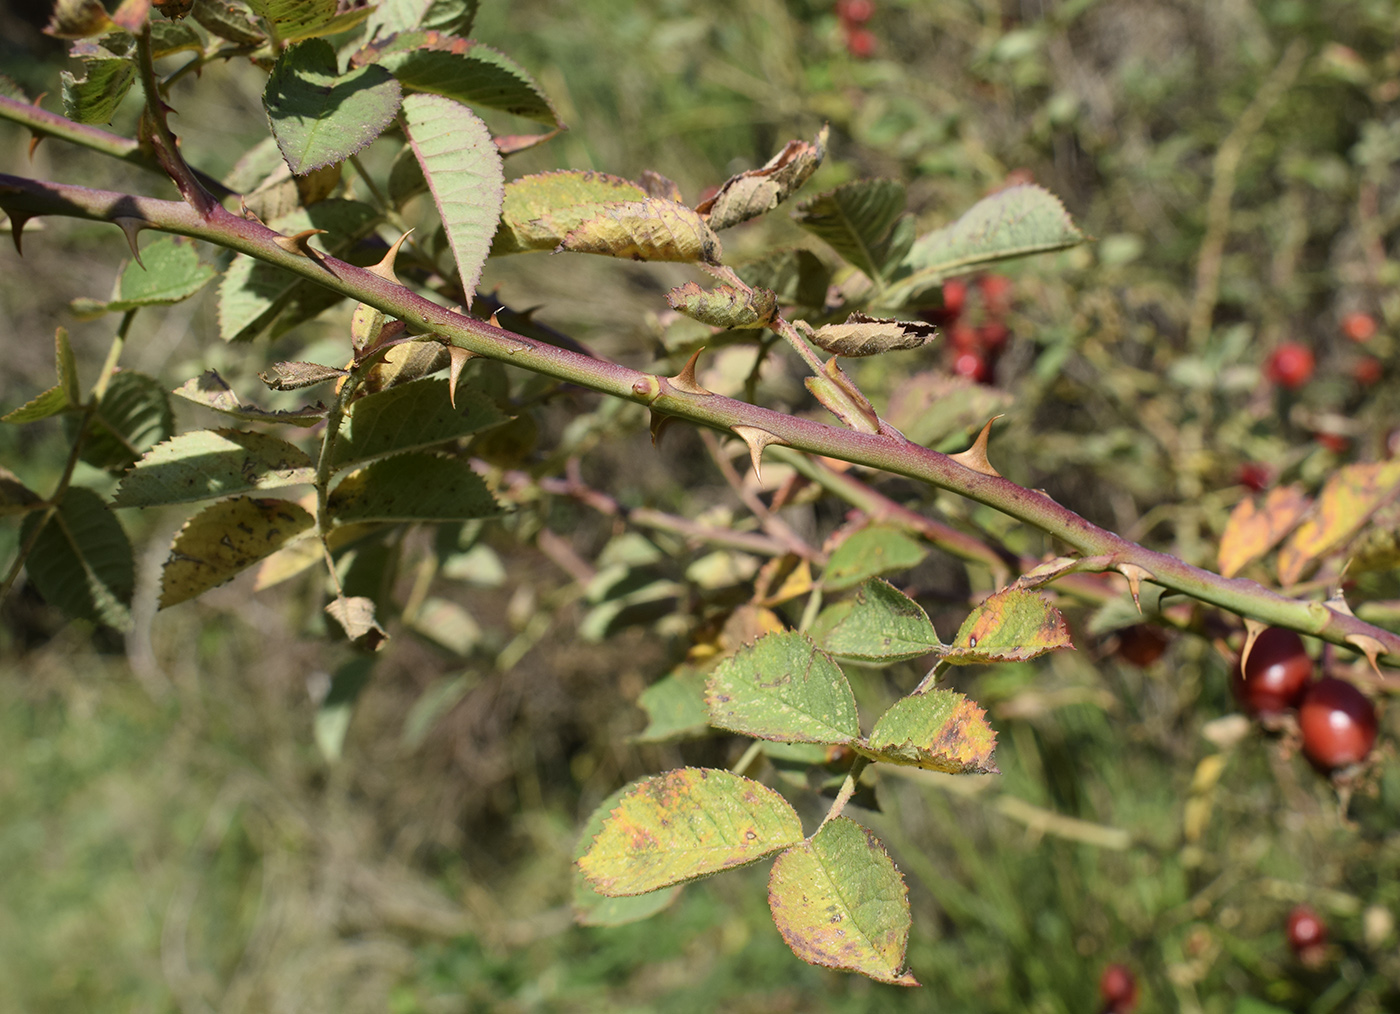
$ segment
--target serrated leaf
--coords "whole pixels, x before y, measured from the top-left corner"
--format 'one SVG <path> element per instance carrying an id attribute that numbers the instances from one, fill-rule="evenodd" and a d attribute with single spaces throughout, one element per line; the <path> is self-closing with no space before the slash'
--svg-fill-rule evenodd
<path id="1" fill-rule="evenodd" d="M 279 38 L 284 44 L 347 30 L 369 16 L 370 8 L 352 8 L 341 14 L 337 14 L 338 0 L 244 0 L 255 13 L 273 23 Z"/>
<path id="2" fill-rule="evenodd" d="M 135 81 L 136 71 L 134 62 L 129 59 L 108 56 L 83 60 L 84 77 L 78 78 L 66 70 L 60 73 L 63 110 L 66 117 L 79 123 L 88 124 L 110 123 L 115 111 Z"/>
<path id="3" fill-rule="evenodd" d="M 106 391 L 89 422 L 87 434 L 80 449 L 80 458 L 88 464 L 116 473 L 124 471 L 154 445 L 170 437 L 174 431 L 174 419 L 168 395 L 161 384 L 153 378 L 137 372 L 123 370 L 113 375 Z M 65 421 L 76 427 L 76 416 L 69 415 Z"/>
<path id="4" fill-rule="evenodd" d="M 793 952 L 807 963 L 861 974 L 877 981 L 911 987 L 920 985 L 904 965 L 911 919 L 905 882 L 880 841 L 869 830 L 842 816 L 825 823 L 811 839 L 785 851 L 774 863 L 769 880 L 769 904 L 775 924 Z"/>
<path id="5" fill-rule="evenodd" d="M 879 718 L 865 745 L 876 760 L 956 774 L 977 774 L 998 773 L 992 762 L 997 736 L 988 722 L 984 710 L 962 694 L 947 690 L 935 689 L 901 698 Z"/>
<path id="6" fill-rule="evenodd" d="M 815 172 L 824 158 L 829 129 L 824 126 L 812 143 L 799 140 L 792 140 L 764 166 L 732 176 L 714 195 L 696 207 L 696 211 L 705 216 L 710 227 L 715 230 L 724 229 L 762 215 L 787 199 Z"/>
<path id="7" fill-rule="evenodd" d="M 170 556 L 162 570 L 162 590 L 159 605 L 162 609 L 192 599 L 229 580 L 248 567 L 269 556 L 314 525 L 314 518 L 305 509 L 287 500 L 238 497 L 209 505 L 189 519 L 173 541 Z"/>
<path id="8" fill-rule="evenodd" d="M 861 735 L 853 692 L 840 668 L 807 635 L 796 631 L 767 634 L 722 663 L 708 679 L 706 695 L 712 726 L 773 741 L 838 744 L 851 742 Z"/>
<path id="9" fill-rule="evenodd" d="M 134 563 L 132 547 L 121 524 L 96 493 L 85 487 L 69 486 L 55 512 L 32 512 L 25 518 L 20 535 L 21 543 L 27 542 L 37 525 L 43 525 L 26 562 L 26 572 L 43 598 L 69 616 L 99 622 L 123 631 L 131 627 L 129 609 L 134 583 Z"/>
<path id="10" fill-rule="evenodd" d="M 874 578 L 862 585 L 853 596 L 824 609 L 807 632 L 823 650 L 838 658 L 884 665 L 925 655 L 942 647 L 936 633 L 923 608 L 884 580 Z"/>
<path id="11" fill-rule="evenodd" d="M 679 203 L 653 198 L 608 204 L 599 207 L 566 235 L 558 247 L 563 250 L 650 261 L 699 262 L 719 265 L 722 252 L 718 238 L 698 214 Z"/>
<path id="12" fill-rule="evenodd" d="M 707 671 L 690 665 L 681 665 L 662 679 L 647 687 L 637 699 L 637 704 L 646 711 L 649 721 L 647 727 L 632 739 L 637 742 L 659 742 L 703 734 L 709 727 L 710 713 L 706 698 Z"/>
<path id="13" fill-rule="evenodd" d="M 259 379 L 272 390 L 285 391 L 302 389 L 342 378 L 349 375 L 349 370 L 307 362 L 283 362 L 273 363 L 269 371 L 259 372 Z"/>
<path id="14" fill-rule="evenodd" d="M 873 279 L 881 277 L 890 255 L 889 244 L 896 221 L 904 211 L 906 196 L 905 186 L 895 180 L 874 179 L 854 181 L 800 204 L 793 216 L 797 223 L 827 242 L 842 257 Z"/>
<path id="15" fill-rule="evenodd" d="M 914 293 L 953 275 L 963 273 L 992 262 L 1075 246 L 1086 240 L 1056 196 L 1033 183 L 1009 187 L 978 202 L 954 223 L 917 238 L 899 266 L 901 276 L 897 288 L 903 293 Z M 892 293 L 886 298 L 895 306 L 898 295 Z"/>
<path id="16" fill-rule="evenodd" d="M 926 323 L 873 318 L 861 313 L 852 312 L 844 323 L 826 325 L 809 334 L 809 339 L 820 348 L 836 355 L 848 357 L 862 357 L 890 351 L 921 347 L 939 334 L 935 326 Z"/>
<path id="17" fill-rule="evenodd" d="M 230 429 L 189 431 L 155 446 L 124 476 L 113 500 L 117 507 L 143 507 L 188 502 L 312 482 L 316 476 L 313 461 L 306 452 L 292 444 L 266 434 Z"/>
<path id="18" fill-rule="evenodd" d="M 852 587 L 881 574 L 907 570 L 919 564 L 927 555 L 928 549 L 896 527 L 887 525 L 870 525 L 854 532 L 832 551 L 822 577 L 822 586 L 828 590 L 840 590 Z"/>
<path id="19" fill-rule="evenodd" d="M 343 664 L 332 675 L 326 696 L 319 706 L 313 722 L 313 735 L 319 750 L 328 762 L 333 763 L 340 759 L 357 700 L 371 678 L 374 661 L 374 656 L 362 655 Z"/>
<path id="20" fill-rule="evenodd" d="M 1261 557 L 1290 532 L 1302 517 L 1311 503 L 1299 485 L 1272 488 L 1261 503 L 1254 498 L 1247 498 L 1235 506 L 1222 533 L 1217 558 L 1221 575 L 1228 578 L 1236 575 L 1249 563 Z"/>
<path id="21" fill-rule="evenodd" d="M 16 475 L 0 465 L 0 517 L 9 517 L 28 513 L 43 502 L 42 498 L 22 483 Z M 700 706 L 703 710 L 703 699 Z"/>
<path id="22" fill-rule="evenodd" d="M 263 103 L 274 136 L 289 168 L 298 176 L 345 159 L 371 144 L 395 116 L 400 107 L 401 87 L 383 67 L 366 66 L 338 75 L 335 51 L 328 41 L 314 38 L 285 50 L 274 67 L 263 95 Z"/>
<path id="23" fill-rule="evenodd" d="M 960 628 L 956 637 L 943 653 L 945 661 L 959 665 L 1028 660 L 1050 651 L 1074 647 L 1063 617 L 1042 593 L 1008 587 L 991 595 L 969 615 Z"/>
<path id="24" fill-rule="evenodd" d="M 145 306 L 170 305 L 188 298 L 196 293 L 217 274 L 212 266 L 201 263 L 192 241 L 184 237 L 166 236 L 148 244 L 142 252 L 143 266 L 134 261 L 128 264 L 119 279 L 113 299 L 103 304 L 93 300 L 88 312 L 124 312 Z"/>
<path id="25" fill-rule="evenodd" d="M 593 888 L 607 897 L 637 895 L 747 864 L 803 840 L 799 817 L 783 796 L 757 782 L 720 770 L 683 768 L 636 782 L 625 793 L 577 864 Z"/>
<path id="26" fill-rule="evenodd" d="M 740 265 L 734 269 L 741 279 L 750 285 L 772 290 L 780 304 L 820 308 L 825 304 L 832 273 L 829 267 L 811 251 L 799 248 L 775 250 L 763 258 Z"/>
<path id="27" fill-rule="evenodd" d="M 1358 531 L 1373 512 L 1400 492 L 1400 459 L 1387 462 L 1344 465 L 1327 482 L 1318 495 L 1314 514 L 1300 525 L 1278 552 L 1278 572 L 1281 583 L 1286 586 L 1296 583 L 1310 562 L 1339 547 Z"/>
<path id="28" fill-rule="evenodd" d="M 436 29 L 446 33 L 464 36 L 469 34 L 479 5 L 478 0 L 381 0 L 367 22 L 364 37 L 372 39 L 417 28 Z"/>
<path id="29" fill-rule="evenodd" d="M 497 109 L 555 127 L 560 125 L 557 115 L 540 87 L 526 71 L 503 53 L 474 41 L 435 31 L 407 31 L 364 46 L 351 57 L 351 66 L 377 64 L 390 71 L 407 91 L 434 94 L 468 105 Z"/>
<path id="30" fill-rule="evenodd" d="M 469 383 L 459 386 L 456 408 L 449 401 L 447 381 L 440 379 L 420 379 L 360 398 L 353 403 L 337 436 L 332 455 L 333 468 L 340 469 L 411 450 L 420 450 L 454 440 L 506 422 L 507 418 L 493 402 Z"/>
<path id="31" fill-rule="evenodd" d="M 501 512 L 483 481 L 465 461 L 412 452 L 385 459 L 346 476 L 330 494 L 329 509 L 338 524 L 371 521 L 404 522 L 414 521 L 429 522 L 454 521 L 496 516 Z"/>
<path id="32" fill-rule="evenodd" d="M 721 285 L 712 290 L 705 290 L 694 282 L 689 282 L 671 290 L 667 295 L 668 304 L 674 309 L 707 325 L 729 329 L 755 329 L 767 326 L 777 313 L 777 301 L 773 292 L 759 288 L 743 292 L 729 285 Z"/>
<path id="33" fill-rule="evenodd" d="M 228 416 L 245 421 L 285 424 L 306 427 L 313 426 L 326 418 L 327 408 L 319 402 L 299 409 L 271 410 L 243 403 L 215 370 L 208 370 L 197 378 L 193 378 L 171 393 L 183 399 Z"/>
<path id="34" fill-rule="evenodd" d="M 15 424 L 24 424 L 37 421 L 73 410 L 74 406 L 70 402 L 62 387 L 55 386 L 34 397 L 30 401 L 1 417 L 0 421 Z"/>
<path id="35" fill-rule="evenodd" d="M 192 14 L 196 21 L 213 35 L 239 45 L 259 45 L 264 42 L 266 37 L 258 27 L 248 16 L 244 9 L 224 0 L 194 0 Z"/>
<path id="36" fill-rule="evenodd" d="M 244 255 L 235 255 L 220 286 L 219 321 L 221 338 L 226 341 L 249 341 L 269 328 L 274 338 L 341 301 L 345 296 L 330 289 Z M 378 260 L 383 251 L 362 251 L 354 244 L 372 232 L 380 214 L 370 205 L 344 199 L 328 199 L 297 211 L 269 224 L 291 236 L 311 228 L 327 230 L 319 239 L 330 254 L 363 267 Z"/>
<path id="37" fill-rule="evenodd" d="M 410 95 L 403 101 L 406 134 L 432 194 L 456 262 L 468 307 L 488 254 L 501 213 L 503 197 L 503 174 L 501 158 L 484 123 L 469 109 L 451 100 L 434 95 Z"/>
<path id="38" fill-rule="evenodd" d="M 611 898 L 600 894 L 593 889 L 577 865 L 602 829 L 604 821 L 621 802 L 630 787 L 623 787 L 610 795 L 594 810 L 582 829 L 574 853 L 575 867 L 573 875 L 573 903 L 576 919 L 581 925 L 596 926 L 620 926 L 645 919 L 671 905 L 682 889 L 678 884 L 641 895 Z"/>
<path id="39" fill-rule="evenodd" d="M 505 185 L 500 226 L 494 238 L 491 253 L 496 256 L 533 250 L 555 250 L 567 235 L 582 222 L 596 213 L 602 204 L 641 200 L 648 197 L 646 191 L 635 182 L 603 173 L 578 170 L 562 170 L 521 177 Z"/>

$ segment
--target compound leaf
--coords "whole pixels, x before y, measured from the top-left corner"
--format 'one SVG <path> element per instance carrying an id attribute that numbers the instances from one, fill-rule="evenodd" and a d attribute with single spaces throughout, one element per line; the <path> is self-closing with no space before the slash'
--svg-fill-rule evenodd
<path id="1" fill-rule="evenodd" d="M 860 736 L 859 724 L 853 692 L 840 668 L 804 633 L 792 631 L 768 633 L 720 664 L 708 681 L 706 697 L 713 726 L 767 740 L 832 744 L 849 743 Z"/>

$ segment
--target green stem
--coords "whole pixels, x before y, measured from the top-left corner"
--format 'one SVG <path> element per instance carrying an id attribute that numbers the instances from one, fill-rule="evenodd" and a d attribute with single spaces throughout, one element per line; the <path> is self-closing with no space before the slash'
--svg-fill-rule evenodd
<path id="1" fill-rule="evenodd" d="M 771 326 L 780 335 L 797 351 L 815 375 L 823 376 L 823 363 L 812 347 L 790 322 L 779 316 L 773 322 Z"/>
<path id="2" fill-rule="evenodd" d="M 871 762 L 870 758 L 859 754 L 855 759 L 849 772 L 830 808 L 818 827 L 817 832 L 834 818 L 839 817 L 857 789 L 859 779 Z"/>
<path id="3" fill-rule="evenodd" d="M 1317 603 L 1290 599 L 1247 579 L 1225 578 L 1134 543 L 1094 525 L 1043 493 L 969 468 L 950 457 L 889 434 L 869 434 L 793 416 L 712 394 L 697 394 L 678 389 L 667 379 L 582 355 L 458 314 L 368 271 L 323 254 L 314 259 L 277 245 L 278 233 L 214 205 L 207 220 L 187 205 L 0 174 L 0 208 L 20 217 L 53 214 L 103 221 L 133 216 L 160 230 L 204 240 L 283 268 L 405 321 L 411 333 L 435 333 L 442 341 L 497 360 L 650 407 L 706 427 L 729 431 L 736 425 L 760 429 L 796 450 L 840 459 L 930 483 L 996 509 L 1060 540 L 1081 555 L 1105 557 L 1115 569 L 1129 564 L 1143 568 L 1154 583 L 1240 615 L 1292 629 L 1345 646 L 1349 638 L 1370 637 L 1384 652 L 1400 660 L 1400 635 Z"/>

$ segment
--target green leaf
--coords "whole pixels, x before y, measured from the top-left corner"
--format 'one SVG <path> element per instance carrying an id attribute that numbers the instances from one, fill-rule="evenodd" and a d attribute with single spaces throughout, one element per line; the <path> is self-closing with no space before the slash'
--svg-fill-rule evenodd
<path id="1" fill-rule="evenodd" d="M 29 513 L 21 529 L 21 542 L 26 542 L 37 525 L 44 524 L 26 562 L 27 574 L 45 600 L 69 616 L 99 622 L 124 631 L 131 625 L 129 609 L 134 583 L 134 562 L 132 548 L 121 523 L 95 492 L 84 487 L 70 486 L 51 517 L 45 512 Z"/>
<path id="2" fill-rule="evenodd" d="M 123 478 L 113 501 L 117 507 L 143 507 L 188 502 L 315 481 L 315 469 L 311 458 L 297 446 L 266 434 L 232 429 L 194 430 L 163 442 L 147 452 Z"/>
<path id="3" fill-rule="evenodd" d="M 370 655 L 362 655 L 341 665 L 331 677 L 328 692 L 318 708 L 313 723 L 313 735 L 318 748 L 327 762 L 333 763 L 341 758 L 345 740 L 358 698 L 369 682 L 375 659 Z"/>
<path id="4" fill-rule="evenodd" d="M 191 599 L 231 579 L 240 572 L 272 554 L 314 525 L 314 518 L 304 509 L 288 500 L 236 497 L 206 507 L 187 521 L 173 542 L 170 556 L 163 568 L 160 608 L 166 608 Z"/>
<path id="5" fill-rule="evenodd" d="M 825 823 L 811 839 L 786 851 L 775 861 L 769 880 L 769 902 L 774 921 L 785 941 L 797 956 L 810 964 L 855 972 L 881 982 L 910 987 L 920 985 L 904 965 L 911 919 L 905 882 L 879 840 L 869 830 L 842 816 Z"/>
<path id="6" fill-rule="evenodd" d="M 552 126 L 561 126 L 557 115 L 541 88 L 525 70 L 499 51 L 473 41 L 434 31 L 414 31 L 400 33 L 364 47 L 351 57 L 351 66 L 377 64 L 390 71 L 406 91 L 435 94 L 463 104 L 497 109 Z"/>
<path id="7" fill-rule="evenodd" d="M 709 727 L 710 713 L 706 700 L 707 671 L 684 663 L 662 679 L 647 687 L 638 698 L 637 703 L 646 711 L 649 721 L 647 727 L 632 739 L 637 742 L 660 742 L 704 734 Z"/>
<path id="8" fill-rule="evenodd" d="M 861 735 L 853 692 L 840 668 L 805 634 L 796 631 L 768 633 L 723 662 L 709 678 L 706 695 L 713 726 L 759 738 L 778 741 L 835 744 L 850 743 Z"/>
<path id="9" fill-rule="evenodd" d="M 707 325 L 729 329 L 754 329 L 766 327 L 774 318 L 777 312 L 777 301 L 773 292 L 759 288 L 744 292 L 728 285 L 722 285 L 712 290 L 705 290 L 694 282 L 688 282 L 667 293 L 667 301 L 672 308 Z"/>
<path id="10" fill-rule="evenodd" d="M 877 722 L 865 744 L 876 760 L 955 774 L 979 774 L 998 773 L 992 761 L 997 739 L 983 709 L 960 693 L 947 690 L 934 689 L 921 694 L 916 693 L 897 701 Z"/>
<path id="11" fill-rule="evenodd" d="M 134 261 L 129 263 L 120 277 L 112 300 L 104 303 L 96 300 L 84 301 L 84 318 L 107 312 L 124 312 L 145 306 L 174 304 L 192 296 L 216 275 L 214 268 L 201 262 L 191 240 L 183 237 L 167 236 L 152 242 L 141 252 L 144 266 Z"/>
<path id="12" fill-rule="evenodd" d="M 846 538 L 831 554 L 822 576 L 822 585 L 827 590 L 840 590 L 858 585 L 870 578 L 881 574 L 906 570 L 918 565 L 928 555 L 925 547 L 896 527 L 887 525 L 871 525 L 858 530 Z"/>
<path id="13" fill-rule="evenodd" d="M 88 425 L 88 433 L 80 449 L 80 459 L 89 464 L 116 473 L 122 473 L 156 444 L 170 437 L 174 431 L 173 413 L 167 393 L 156 379 L 134 371 L 120 371 L 113 375 L 107 389 Z M 71 429 L 76 427 L 78 417 L 71 415 L 65 418 Z"/>
<path id="14" fill-rule="evenodd" d="M 1008 587 L 990 596 L 969 615 L 944 653 L 945 661 L 959 665 L 1009 661 L 1025 661 L 1054 650 L 1074 648 L 1063 617 L 1042 593 Z"/>
<path id="15" fill-rule="evenodd" d="M 884 580 L 874 578 L 862 585 L 854 595 L 823 610 L 809 630 L 809 634 L 820 647 L 837 658 L 885 664 L 919 657 L 942 647 L 931 623 L 922 608 Z"/>
<path id="16" fill-rule="evenodd" d="M 61 386 L 55 386 L 41 393 L 23 405 L 0 417 L 0 421 L 15 424 L 23 424 L 37 421 L 70 411 L 74 408 Z"/>
<path id="17" fill-rule="evenodd" d="M 894 180 L 875 179 L 854 181 L 802 203 L 793 215 L 797 223 L 827 242 L 842 257 L 873 279 L 881 276 L 891 254 L 890 243 L 895 222 L 904 211 L 906 196 L 904 185 Z"/>
<path id="18" fill-rule="evenodd" d="M 710 227 L 715 230 L 724 229 L 762 215 L 787 199 L 815 172 L 824 158 L 830 128 L 823 126 L 813 143 L 793 139 L 763 167 L 733 176 L 712 196 L 698 205 L 695 210 L 705 216 Z"/>
<path id="19" fill-rule="evenodd" d="M 16 475 L 0 465 L 0 517 L 7 517 L 25 514 L 43 504 L 42 498 L 23 484 Z M 700 706 L 703 711 L 703 700 Z"/>
<path id="20" fill-rule="evenodd" d="M 285 43 L 297 42 L 315 37 L 336 34 L 350 29 L 366 19 L 373 9 L 369 7 L 352 8 L 337 14 L 338 0 L 244 0 L 257 15 L 267 18 L 274 24 L 278 37 Z"/>
<path id="21" fill-rule="evenodd" d="M 66 328 L 56 328 L 55 339 L 56 373 L 59 387 L 63 390 L 68 404 L 73 407 L 79 407 L 82 402 L 76 366 L 76 361 Z"/>
<path id="22" fill-rule="evenodd" d="M 465 520 L 499 515 L 500 510 L 483 481 L 465 461 L 412 452 L 385 459 L 346 476 L 330 494 L 329 509 L 338 524 L 368 521 L 406 522 L 411 521 L 431 522 Z"/>
<path id="23" fill-rule="evenodd" d="M 261 45 L 265 40 L 265 35 L 249 17 L 243 8 L 222 0 L 194 0 L 192 14 L 196 21 L 213 35 L 239 45 Z"/>
<path id="24" fill-rule="evenodd" d="M 381 0 L 367 21 L 364 37 L 368 39 L 385 38 L 392 34 L 417 28 L 434 29 L 447 33 L 462 36 L 469 35 L 479 5 L 478 0 Z"/>
<path id="25" fill-rule="evenodd" d="M 360 398 L 353 403 L 338 434 L 332 454 L 333 467 L 340 469 L 411 450 L 420 450 L 460 438 L 508 421 L 495 403 L 467 382 L 459 386 L 455 409 L 449 401 L 447 380 L 426 378 L 407 383 Z"/>
<path id="26" fill-rule="evenodd" d="M 405 622 L 413 630 L 459 656 L 467 656 L 482 639 L 483 631 L 471 614 L 458 603 L 435 596 L 428 596 L 411 615 L 405 616 Z"/>
<path id="27" fill-rule="evenodd" d="M 63 108 L 65 117 L 84 124 L 110 123 L 116 110 L 135 81 L 136 69 L 133 60 L 108 56 L 82 60 L 84 75 L 81 79 L 64 70 L 60 75 Z"/>
<path id="28" fill-rule="evenodd" d="M 803 840 L 799 816 L 781 795 L 758 782 L 720 770 L 683 768 L 633 783 L 603 822 L 603 826 L 577 863 L 593 889 L 608 897 L 637 895 L 747 864 Z"/>
<path id="29" fill-rule="evenodd" d="M 492 239 L 501 215 L 503 196 L 503 170 L 500 156 L 484 123 L 468 108 L 436 95 L 409 95 L 403 103 L 407 137 L 427 181 L 456 262 L 468 307 L 492 244 Z"/>
<path id="30" fill-rule="evenodd" d="M 243 403 L 215 370 L 208 370 L 199 377 L 188 381 L 171 393 L 183 399 L 228 416 L 244 421 L 285 424 L 306 427 L 313 426 L 326 418 L 327 408 L 320 403 L 299 409 L 271 410 Z"/>
<path id="31" fill-rule="evenodd" d="M 227 342 L 252 340 L 270 327 L 273 339 L 344 299 L 340 293 L 244 255 L 234 257 L 220 286 L 219 321 L 221 337 Z M 363 257 L 354 244 L 372 232 L 380 216 L 372 206 L 350 200 L 328 199 L 292 213 L 269 224 L 289 235 L 313 228 L 327 230 L 320 240 L 329 253 L 362 266 L 376 262 L 382 251 L 366 251 Z"/>
<path id="32" fill-rule="evenodd" d="M 299 176 L 345 159 L 371 144 L 395 116 L 400 106 L 401 88 L 383 67 L 365 66 L 338 76 L 335 52 L 329 42 L 315 38 L 286 50 L 274 67 L 262 98 L 273 134 L 291 171 Z"/>
<path id="33" fill-rule="evenodd" d="M 1011 405 L 1014 399 L 1006 392 L 959 377 L 951 377 L 941 372 L 928 371 L 914 375 L 896 386 L 884 418 L 914 442 L 942 450 L 944 441 L 956 438 L 958 450 L 965 446 L 969 432 L 974 433 L 990 418 Z"/>
<path id="34" fill-rule="evenodd" d="M 1070 247 L 1086 240 L 1056 196 L 1034 184 L 1019 184 L 982 199 L 951 225 L 918 237 L 899 266 L 898 290 L 909 295 L 942 281 L 946 277 L 966 272 L 992 262 Z M 885 300 L 895 305 L 897 297 L 893 293 Z"/>
<path id="35" fill-rule="evenodd" d="M 493 256 L 535 250 L 555 250 L 568 234 L 582 222 L 594 215 L 602 204 L 643 200 L 649 195 L 640 185 L 619 177 L 597 172 L 577 170 L 562 170 L 524 176 L 505 185 L 501 222 L 491 249 Z"/>
<path id="36" fill-rule="evenodd" d="M 639 260 L 719 264 L 722 254 L 719 239 L 699 215 L 684 205 L 668 200 L 650 197 L 642 200 L 601 205 L 566 235 L 558 247 L 563 250 Z"/>
<path id="37" fill-rule="evenodd" d="M 640 921 L 662 910 L 672 904 L 682 889 L 678 884 L 641 895 L 611 898 L 600 894 L 591 887 L 582 871 L 577 865 L 602 829 L 604 821 L 621 802 L 629 787 L 624 786 L 606 798 L 592 813 L 582 829 L 574 852 L 575 868 L 574 872 L 573 903 L 577 921 L 582 925 L 599 926 L 618 926 Z"/>
<path id="38" fill-rule="evenodd" d="M 825 305 L 832 272 L 815 254 L 806 249 L 790 248 L 773 251 L 763 258 L 740 265 L 735 269 L 740 278 L 751 286 L 771 289 L 780 304 L 819 308 Z"/>

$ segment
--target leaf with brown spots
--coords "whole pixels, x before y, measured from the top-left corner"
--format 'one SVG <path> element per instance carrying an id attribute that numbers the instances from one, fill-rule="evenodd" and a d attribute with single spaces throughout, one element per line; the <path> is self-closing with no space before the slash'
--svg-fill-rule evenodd
<path id="1" fill-rule="evenodd" d="M 797 632 L 769 633 L 721 664 L 709 678 L 706 697 L 710 710 L 710 722 L 716 727 L 772 741 L 837 744 L 853 742 L 860 734 L 854 695 L 842 671 L 807 635 Z"/>
<path id="2" fill-rule="evenodd" d="M 811 964 L 862 974 L 877 981 L 910 987 L 920 985 L 904 965 L 911 919 L 905 882 L 882 844 L 872 832 L 843 816 L 827 822 L 811 839 L 784 852 L 774 864 L 769 882 L 769 904 L 775 923 L 794 954 Z"/>
<path id="3" fill-rule="evenodd" d="M 757 782 L 722 770 L 683 768 L 636 782 L 603 822 L 602 828 L 577 864 L 594 890 L 607 897 L 638 895 L 746 864 L 803 840 L 799 816 L 781 795 Z"/>
<path id="4" fill-rule="evenodd" d="M 1222 534 L 1217 559 L 1222 577 L 1234 577 L 1248 564 L 1264 555 L 1296 526 L 1310 504 L 1299 485 L 1272 488 L 1261 505 L 1255 498 L 1246 498 L 1234 508 Z"/>
<path id="5" fill-rule="evenodd" d="M 238 573 L 275 552 L 315 523 L 310 513 L 288 500 L 236 497 L 208 506 L 188 521 L 173 542 L 170 556 L 163 568 L 160 608 L 165 608 L 193 598 L 229 580 Z"/>
<path id="6" fill-rule="evenodd" d="M 969 615 L 944 653 L 945 661 L 959 665 L 1028 660 L 1054 650 L 1073 647 L 1063 615 L 1040 593 L 1014 588 L 1005 589 L 990 596 Z"/>
<path id="7" fill-rule="evenodd" d="M 714 195 L 699 204 L 695 210 L 707 218 L 710 227 L 717 230 L 729 227 L 762 215 L 784 201 L 803 185 L 824 159 L 829 130 L 825 125 L 812 143 L 793 139 L 764 166 L 738 174 L 726 181 Z"/>
<path id="8" fill-rule="evenodd" d="M 696 212 L 675 202 L 649 197 L 642 200 L 603 204 L 567 234 L 559 244 L 558 250 L 597 254 L 648 261 L 700 262 L 719 265 L 722 253 L 719 239 Z"/>
<path id="9" fill-rule="evenodd" d="M 900 699 L 878 720 L 866 744 L 876 760 L 956 774 L 984 774 L 998 772 L 992 761 L 997 736 L 988 722 L 984 710 L 962 694 L 946 690 L 932 690 Z"/>
<path id="10" fill-rule="evenodd" d="M 1340 546 L 1356 532 L 1373 512 L 1400 492 L 1400 460 L 1379 463 L 1353 464 L 1339 469 L 1324 486 L 1317 499 L 1315 514 L 1300 525 L 1280 550 L 1278 556 L 1278 571 L 1280 582 L 1285 585 L 1295 584 L 1303 574 L 1309 563 Z"/>

